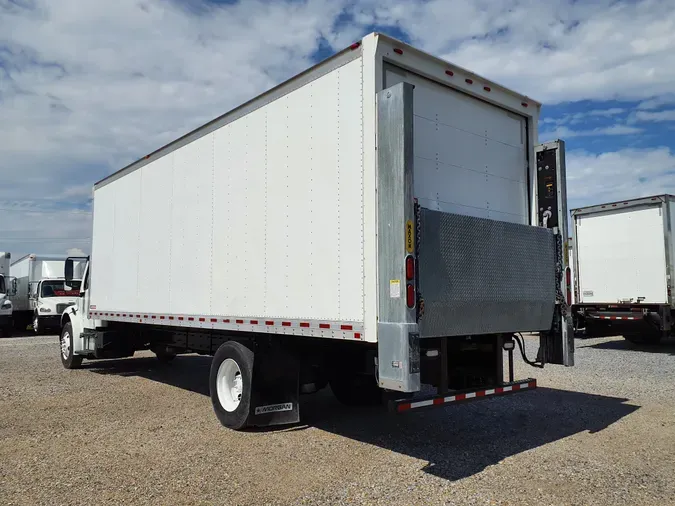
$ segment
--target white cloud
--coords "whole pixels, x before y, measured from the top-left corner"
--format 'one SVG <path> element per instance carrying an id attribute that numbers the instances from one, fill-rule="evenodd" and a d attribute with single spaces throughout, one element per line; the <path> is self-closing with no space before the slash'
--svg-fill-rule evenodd
<path id="1" fill-rule="evenodd" d="M 556 102 L 586 99 L 607 99 L 638 100 L 672 92 L 672 84 L 675 80 L 675 38 L 673 32 L 675 13 L 671 2 L 655 0 L 641 0 L 626 2 L 603 0 L 584 2 L 568 0 L 535 1 L 527 0 L 507 0 L 496 2 L 486 0 L 452 2 L 445 0 L 432 0 L 412 6 L 407 0 L 391 0 L 387 2 L 377 2 L 369 13 L 372 21 L 394 25 L 409 33 L 414 42 L 432 52 L 546 102 Z"/>
<path id="2" fill-rule="evenodd" d="M 620 124 L 617 124 L 606 127 L 599 127 L 591 129 L 574 130 L 564 126 L 560 126 L 551 131 L 544 131 L 539 134 L 540 141 L 545 141 L 555 139 L 568 139 L 576 137 L 605 136 L 611 136 L 632 135 L 644 132 L 641 128 Z"/>
<path id="3" fill-rule="evenodd" d="M 91 227 L 88 202 L 93 182 L 310 66 L 320 44 L 339 49 L 362 36 L 372 24 L 405 30 L 415 45 L 548 103 L 586 99 L 642 100 L 640 110 L 651 111 L 675 99 L 671 88 L 675 78 L 675 11 L 668 3 L 655 0 L 577 2 L 572 0 L 537 2 L 530 0 L 430 0 L 425 2 L 364 0 L 243 0 L 235 4 L 206 5 L 199 0 L 118 0 L 111 2 L 83 2 L 79 0 L 30 0 L 10 2 L 0 0 L 0 210 L 0 237 L 14 251 L 61 252 L 73 247 L 87 251 Z M 621 124 L 592 128 L 587 118 L 616 118 L 626 112 L 623 107 L 595 108 L 569 116 L 565 121 L 553 120 L 554 134 L 562 138 L 638 134 L 639 127 Z"/>
<path id="4" fill-rule="evenodd" d="M 600 154 L 593 154 L 581 151 L 572 151 L 567 153 L 567 185 L 570 207 L 576 207 L 613 201 L 666 193 L 675 193 L 675 154 L 667 147 L 649 149 L 626 149 Z"/>
<path id="5" fill-rule="evenodd" d="M 639 121 L 649 121 L 654 122 L 675 121 L 675 110 L 671 109 L 672 110 L 654 111 L 656 112 L 648 111 L 636 111 L 635 118 Z"/>

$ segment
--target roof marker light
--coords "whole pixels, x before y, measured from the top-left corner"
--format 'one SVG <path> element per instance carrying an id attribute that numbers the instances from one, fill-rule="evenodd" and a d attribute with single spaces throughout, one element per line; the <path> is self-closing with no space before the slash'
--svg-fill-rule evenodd
<path id="1" fill-rule="evenodd" d="M 528 103 L 524 102 L 523 102 L 520 104 L 524 107 L 528 107 Z"/>
<path id="2" fill-rule="evenodd" d="M 454 72 L 451 70 L 447 70 L 446 69 L 445 74 L 449 76 L 454 76 Z"/>
<path id="3" fill-rule="evenodd" d="M 356 42 L 352 44 L 348 47 L 352 50 L 354 50 L 360 47 L 361 43 L 362 42 Z"/>
<path id="4" fill-rule="evenodd" d="M 489 92 L 491 91 L 491 88 L 487 86 L 485 86 L 483 87 L 484 91 Z"/>
<path id="5" fill-rule="evenodd" d="M 473 84 L 473 80 L 472 79 L 466 78 L 465 81 L 468 84 Z"/>
<path id="6" fill-rule="evenodd" d="M 398 54 L 400 55 L 404 54 L 403 53 L 402 49 L 398 48 L 394 48 L 393 51 Z"/>

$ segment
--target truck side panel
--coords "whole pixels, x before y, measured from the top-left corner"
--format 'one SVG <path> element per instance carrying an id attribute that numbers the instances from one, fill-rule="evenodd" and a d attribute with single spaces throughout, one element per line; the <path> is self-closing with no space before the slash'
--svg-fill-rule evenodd
<path id="1" fill-rule="evenodd" d="M 92 257 L 92 304 L 97 311 L 212 315 L 362 322 L 364 313 L 363 250 L 363 82 L 361 57 L 348 63 L 250 113 L 96 189 Z"/>
<path id="2" fill-rule="evenodd" d="M 666 261 L 662 204 L 657 204 L 576 216 L 575 220 L 578 269 L 577 273 L 579 300 L 579 304 L 598 303 L 639 302 L 656 304 L 667 303 Z"/>

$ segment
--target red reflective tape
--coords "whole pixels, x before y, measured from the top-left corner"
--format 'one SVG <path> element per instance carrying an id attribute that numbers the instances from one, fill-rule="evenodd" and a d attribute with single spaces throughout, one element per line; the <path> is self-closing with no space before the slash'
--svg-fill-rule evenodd
<path id="1" fill-rule="evenodd" d="M 291 327 L 291 322 L 282 322 L 282 326 L 285 327 Z"/>
<path id="2" fill-rule="evenodd" d="M 236 322 L 238 324 L 243 324 L 244 322 L 243 320 L 237 319 Z"/>
<path id="3" fill-rule="evenodd" d="M 274 325 L 274 321 L 266 321 L 265 324 L 269 326 L 270 326 Z"/>
<path id="4" fill-rule="evenodd" d="M 479 391 L 477 392 L 476 393 L 476 397 L 483 397 L 487 394 L 486 393 L 485 391 Z"/>
<path id="5" fill-rule="evenodd" d="M 466 394 L 459 394 L 455 395 L 455 401 L 465 400 L 466 398 Z"/>
<path id="6" fill-rule="evenodd" d="M 301 328 L 309 328 L 310 326 L 310 324 L 306 322 L 301 322 L 300 325 Z"/>
<path id="7" fill-rule="evenodd" d="M 205 318 L 204 317 L 200 317 L 199 320 L 201 322 L 205 322 Z"/>
<path id="8" fill-rule="evenodd" d="M 354 333 L 354 338 L 357 339 L 361 339 L 361 333 Z"/>
<path id="9" fill-rule="evenodd" d="M 341 325 L 341 330 L 353 330 L 353 326 L 351 325 Z"/>
<path id="10" fill-rule="evenodd" d="M 500 394 L 504 392 L 504 391 L 503 387 L 498 387 L 495 389 L 495 393 L 498 394 Z"/>
<path id="11" fill-rule="evenodd" d="M 512 386 L 512 390 L 515 391 L 516 391 L 520 390 L 521 386 L 520 384 L 516 384 Z"/>
<path id="12" fill-rule="evenodd" d="M 411 403 L 403 403 L 398 405 L 397 410 L 400 412 L 407 410 L 409 410 L 411 407 Z"/>
<path id="13" fill-rule="evenodd" d="M 433 404 L 436 405 L 440 405 L 445 403 L 444 398 L 440 397 L 442 398 L 437 398 L 433 400 Z"/>
<path id="14" fill-rule="evenodd" d="M 258 320 L 250 320 L 250 324 L 253 325 L 258 325 Z"/>
<path id="15" fill-rule="evenodd" d="M 536 380 L 534 380 L 530 382 L 528 384 L 529 389 L 530 388 L 536 388 Z"/>
<path id="16" fill-rule="evenodd" d="M 330 324 L 322 323 L 320 325 L 319 323 L 319 328 L 322 329 L 330 329 Z"/>

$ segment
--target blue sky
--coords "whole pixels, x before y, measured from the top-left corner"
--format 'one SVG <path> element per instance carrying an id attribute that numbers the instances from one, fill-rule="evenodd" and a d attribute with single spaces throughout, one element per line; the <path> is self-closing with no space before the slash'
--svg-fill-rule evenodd
<path id="1" fill-rule="evenodd" d="M 544 102 L 538 137 L 543 141 L 559 137 L 567 140 L 568 188 L 570 207 L 675 191 L 675 10 L 668 0 L 422 0 L 247 0 L 243 1 L 169 0 L 91 0 L 0 0 L 0 248 L 17 254 L 28 252 L 62 253 L 75 248 L 89 251 L 91 186 L 95 181 L 282 81 L 372 31 L 382 31 Z"/>

